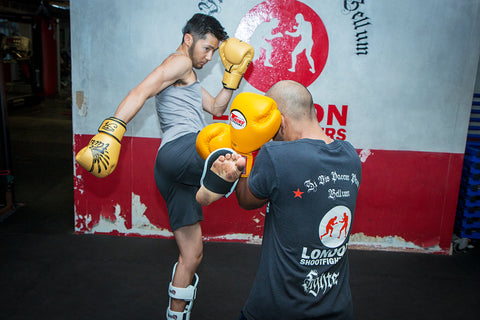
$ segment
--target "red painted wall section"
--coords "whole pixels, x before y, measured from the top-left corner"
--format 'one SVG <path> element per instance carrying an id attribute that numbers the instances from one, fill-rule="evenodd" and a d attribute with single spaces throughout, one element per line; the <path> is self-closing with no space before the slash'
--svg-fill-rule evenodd
<path id="1" fill-rule="evenodd" d="M 369 237 L 389 237 L 394 236 L 401 237 L 406 242 L 410 242 L 417 246 L 434 252 L 449 253 L 462 170 L 463 154 L 398 151 L 370 150 L 371 154 L 362 165 L 362 179 L 352 233 L 362 233 Z M 366 243 L 374 241 L 367 239 Z M 410 247 L 404 243 L 405 248 Z"/>
<path id="2" fill-rule="evenodd" d="M 408 151 L 359 150 L 363 170 L 360 191 L 352 229 L 351 246 L 391 250 L 410 250 L 449 254 L 463 161 L 463 154 L 440 153 Z M 155 185 L 153 174 L 154 161 L 161 139 L 124 137 L 118 165 L 111 175 L 102 179 L 96 178 L 77 165 L 74 180 L 76 233 L 100 233 L 131 236 L 172 237 L 165 204 Z M 257 243 L 261 241 L 266 207 L 257 210 L 247 211 L 240 208 L 233 193 L 229 198 L 224 198 L 204 209 L 203 235 L 206 241 L 231 241 Z M 75 135 L 74 153 L 89 143 L 92 135 Z"/>
<path id="3" fill-rule="evenodd" d="M 76 231 L 81 233 L 90 231 L 94 225 L 98 224 L 101 218 L 114 222 L 119 218 L 115 215 L 118 205 L 121 209 L 119 216 L 125 219 L 127 229 L 131 220 L 131 191 L 132 187 L 131 162 L 131 138 L 125 137 L 122 141 L 122 148 L 117 166 L 114 172 L 108 176 L 101 179 L 95 177 L 75 163 L 76 174 L 74 178 L 75 220 Z M 92 137 L 91 135 L 86 136 L 82 135 L 75 135 L 74 142 L 74 149 L 75 155 L 81 148 L 75 146 L 86 146 Z"/>
<path id="4" fill-rule="evenodd" d="M 172 237 L 165 203 L 155 184 L 153 173 L 156 155 L 161 139 L 124 137 L 122 141 L 122 147 L 117 167 L 111 175 L 101 179 L 95 177 L 75 163 L 76 172 L 74 180 L 75 214 L 76 232 L 83 233 L 96 233 L 135 236 L 164 237 L 168 238 Z M 233 193 L 229 198 L 223 198 L 210 206 L 204 208 L 204 221 L 201 226 L 206 240 L 253 242 L 259 243 L 262 234 L 265 208 L 249 211 L 240 209 Z M 74 148 L 75 154 L 90 141 L 92 135 L 75 135 Z M 102 219 L 115 225 L 115 230 L 111 230 L 108 226 L 96 229 L 95 226 L 99 225 Z"/>
<path id="5" fill-rule="evenodd" d="M 132 173 L 132 193 L 136 195 L 140 195 L 140 201 L 146 205 L 144 215 L 154 226 L 165 229 L 169 229 L 168 215 L 165 203 L 155 184 L 154 175 L 154 163 L 161 139 L 135 138 L 135 142 L 131 148 L 132 149 L 130 162 L 132 165 L 130 169 Z M 130 144 L 132 142 L 132 138 L 128 136 Z"/>

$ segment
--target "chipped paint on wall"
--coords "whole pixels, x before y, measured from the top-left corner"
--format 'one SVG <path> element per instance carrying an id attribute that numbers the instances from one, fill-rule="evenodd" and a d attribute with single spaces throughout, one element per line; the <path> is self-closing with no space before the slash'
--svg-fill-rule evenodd
<path id="1" fill-rule="evenodd" d="M 149 220 L 144 214 L 147 208 L 145 204 L 141 203 L 140 199 L 140 195 L 135 195 L 137 194 L 132 193 L 132 224 L 134 227 L 145 228 L 152 228 L 153 226 L 150 222 Z"/>
<path id="2" fill-rule="evenodd" d="M 261 211 L 260 210 L 259 215 L 262 217 L 258 217 L 254 216 L 252 217 L 252 221 L 254 221 L 257 225 L 261 223 L 261 221 L 262 223 L 265 217 L 265 213 Z M 258 225 L 261 227 L 263 227 L 263 222 L 262 225 Z"/>
<path id="3" fill-rule="evenodd" d="M 407 241 L 403 238 L 395 235 L 383 237 L 377 236 L 368 236 L 361 232 L 350 235 L 349 248 L 353 249 L 364 250 L 376 250 L 399 251 L 410 251 L 414 252 L 435 253 L 441 253 L 445 252 L 443 251 L 438 244 L 434 246 L 426 248 L 414 244 L 414 243 Z"/>
<path id="4" fill-rule="evenodd" d="M 213 237 L 204 236 L 204 241 L 238 241 L 250 244 L 261 244 L 262 242 L 262 237 L 250 234 L 242 233 L 238 233 L 234 234 L 229 234 L 218 236 L 211 236 Z"/>
<path id="5" fill-rule="evenodd" d="M 135 234 L 150 236 L 164 236 L 166 237 L 173 236 L 173 233 L 169 230 L 164 228 L 160 228 L 151 223 L 147 216 L 144 214 L 148 207 L 140 201 L 140 195 L 132 194 L 132 229 L 128 232 Z"/>
<path id="6" fill-rule="evenodd" d="M 89 233 L 89 232 L 91 228 L 92 219 L 92 215 L 90 214 L 86 214 L 84 215 L 80 214 L 76 214 L 75 217 L 75 231 L 78 232 L 82 232 Z"/>
<path id="7" fill-rule="evenodd" d="M 92 233 L 110 233 L 116 231 L 122 233 L 127 233 L 128 231 L 126 227 L 126 221 L 121 215 L 121 208 L 119 204 L 116 204 L 114 213 L 115 219 L 113 220 L 104 217 L 104 216 L 100 215 L 100 218 L 97 224 L 92 227 L 91 230 Z"/>
<path id="8" fill-rule="evenodd" d="M 372 153 L 371 150 L 367 149 L 362 149 L 359 155 L 359 156 L 362 163 L 365 163 L 368 157 L 372 155 L 373 155 L 373 151 Z"/>
<path id="9" fill-rule="evenodd" d="M 80 192 L 81 195 L 83 195 L 84 191 L 84 183 L 83 185 L 82 175 L 77 175 L 75 180 L 74 183 L 74 190 Z"/>
<path id="10" fill-rule="evenodd" d="M 87 109 L 86 98 L 84 94 L 84 91 L 76 91 L 75 97 L 76 101 L 76 105 L 79 111 L 78 113 L 80 116 L 85 117 L 87 114 Z"/>
<path id="11" fill-rule="evenodd" d="M 90 234 L 100 233 L 101 234 L 119 234 L 127 236 L 140 236 L 163 237 L 169 238 L 173 237 L 173 233 L 167 228 L 160 228 L 152 224 L 148 218 L 144 214 L 147 208 L 147 206 L 140 201 L 140 196 L 132 193 L 132 228 L 127 228 L 128 222 L 121 214 L 121 207 L 118 203 L 114 206 L 115 210 L 113 217 L 108 218 L 104 215 L 100 214 L 98 222 L 96 224 L 92 224 L 93 218 L 91 214 L 81 214 L 77 213 L 75 216 L 75 231 Z"/>

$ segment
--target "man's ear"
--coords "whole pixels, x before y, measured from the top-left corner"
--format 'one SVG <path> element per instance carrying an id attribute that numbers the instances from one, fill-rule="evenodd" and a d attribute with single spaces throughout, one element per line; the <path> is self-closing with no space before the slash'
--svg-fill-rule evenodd
<path id="1" fill-rule="evenodd" d="M 284 130 L 280 132 L 284 133 L 285 127 L 287 123 L 287 122 L 284 115 L 282 113 L 281 116 L 281 124 L 279 130 Z"/>
<path id="2" fill-rule="evenodd" d="M 187 33 L 184 36 L 184 43 L 189 47 L 191 47 L 193 43 L 193 36 L 191 34 Z"/>
<path id="3" fill-rule="evenodd" d="M 285 139 L 286 129 L 287 122 L 286 119 L 282 113 L 281 118 L 281 123 L 278 131 L 283 140 Z"/>

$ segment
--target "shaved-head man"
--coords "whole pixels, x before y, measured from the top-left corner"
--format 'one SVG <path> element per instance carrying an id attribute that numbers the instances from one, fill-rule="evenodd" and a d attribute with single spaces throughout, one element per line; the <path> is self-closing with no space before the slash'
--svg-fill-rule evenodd
<path id="1" fill-rule="evenodd" d="M 302 84 L 292 81 L 280 81 L 265 94 L 275 100 L 282 117 L 280 129 L 272 141 L 261 147 L 249 177 L 240 178 L 236 188 L 236 195 L 240 206 L 246 209 L 256 209 L 268 204 L 266 212 L 261 256 L 256 279 L 248 299 L 241 313 L 240 319 L 276 319 L 353 319 L 353 308 L 349 280 L 349 268 L 347 248 L 361 177 L 361 163 L 355 148 L 346 141 L 334 140 L 326 135 L 318 122 L 311 94 Z M 338 223 L 328 225 L 335 216 Z M 328 234 L 321 238 L 328 230 Z"/>

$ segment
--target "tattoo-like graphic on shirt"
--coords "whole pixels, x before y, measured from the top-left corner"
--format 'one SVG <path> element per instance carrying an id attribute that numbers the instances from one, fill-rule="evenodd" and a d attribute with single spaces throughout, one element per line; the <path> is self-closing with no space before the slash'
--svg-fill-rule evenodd
<path id="1" fill-rule="evenodd" d="M 330 272 L 319 275 L 317 270 L 311 270 L 307 275 L 305 279 L 303 284 L 304 292 L 306 295 L 310 294 L 316 297 L 320 293 L 325 294 L 327 290 L 331 289 L 333 287 L 338 284 L 339 272 L 330 273 Z"/>

